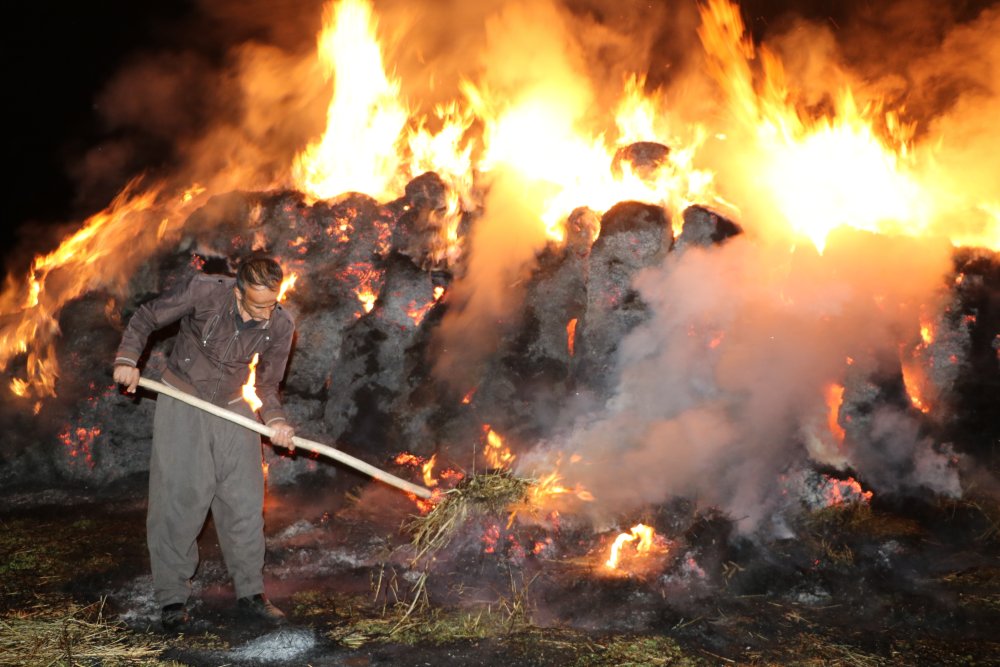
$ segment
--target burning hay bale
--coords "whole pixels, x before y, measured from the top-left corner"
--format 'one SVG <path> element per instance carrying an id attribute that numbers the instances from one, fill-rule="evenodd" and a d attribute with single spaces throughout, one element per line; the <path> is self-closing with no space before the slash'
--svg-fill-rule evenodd
<path id="1" fill-rule="evenodd" d="M 461 482 L 454 488 L 444 493 L 443 498 L 426 514 L 415 518 L 407 525 L 412 537 L 411 543 L 416 552 L 414 561 L 418 561 L 426 555 L 432 555 L 446 546 L 461 526 L 472 516 L 499 516 L 511 506 L 524 501 L 534 483 L 531 479 L 517 477 L 508 470 L 498 470 L 479 475 L 472 475 Z"/>

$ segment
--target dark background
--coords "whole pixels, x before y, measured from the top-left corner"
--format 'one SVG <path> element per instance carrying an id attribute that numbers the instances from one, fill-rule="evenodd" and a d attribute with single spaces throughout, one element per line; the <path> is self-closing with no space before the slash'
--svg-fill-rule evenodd
<path id="1" fill-rule="evenodd" d="M 0 269 L 19 269 L 31 260 L 30 252 L 38 250 L 40 231 L 56 223 L 79 222 L 94 211 L 79 200 L 71 174 L 74 163 L 106 135 L 93 106 L 96 95 L 120 66 L 136 53 L 179 45 L 183 30 L 177 29 L 195 13 L 192 4 L 183 2 L 148 3 L 131 0 L 102 0 L 84 3 L 42 0 L 30 3 L 19 3 L 5 10 L 3 23 L 6 76 L 7 167 L 5 171 L 6 191 Z"/>

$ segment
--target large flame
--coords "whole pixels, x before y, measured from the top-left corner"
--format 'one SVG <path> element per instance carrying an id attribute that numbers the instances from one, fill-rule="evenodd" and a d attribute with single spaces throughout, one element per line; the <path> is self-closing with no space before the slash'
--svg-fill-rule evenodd
<path id="1" fill-rule="evenodd" d="M 159 187 L 149 187 L 145 192 L 137 192 L 139 182 L 132 182 L 105 209 L 91 216 L 80 229 L 65 239 L 54 251 L 35 257 L 24 283 L 8 277 L 0 301 L 0 368 L 6 368 L 16 356 L 25 355 L 25 378 L 13 378 L 9 389 L 19 396 L 54 396 L 59 368 L 53 341 L 59 333 L 58 315 L 66 303 L 93 290 L 106 290 L 115 295 L 123 290 L 135 260 L 129 252 L 158 242 L 176 216 L 157 206 Z M 180 208 L 192 199 L 186 192 L 184 199 L 176 205 Z"/>
<path id="2" fill-rule="evenodd" d="M 386 76 L 371 5 L 363 0 L 345 0 L 325 7 L 324 27 L 318 38 L 319 57 L 326 76 L 333 80 L 334 92 L 328 111 L 326 132 L 319 141 L 308 146 L 297 158 L 293 170 L 297 188 L 316 199 L 327 199 L 349 191 L 362 192 L 378 198 L 390 196 L 400 165 L 397 143 L 409 115 L 399 98 L 399 82 Z"/>
<path id="3" fill-rule="evenodd" d="M 954 245 L 981 245 L 1000 249 L 1000 221 L 995 214 L 995 199 L 974 199 L 966 204 L 983 213 L 978 231 L 955 225 L 932 224 L 955 213 L 957 194 L 941 193 L 933 149 L 914 151 L 913 140 L 915 124 L 901 122 L 902 110 L 886 109 L 882 99 L 875 97 L 860 105 L 852 88 L 842 88 L 829 111 L 817 112 L 796 103 L 792 82 L 788 82 L 782 61 L 767 46 L 756 47 L 747 34 L 737 6 L 727 0 L 711 0 L 701 8 L 703 22 L 699 32 L 713 77 L 725 92 L 729 112 L 753 144 L 747 150 L 747 178 L 751 179 L 757 196 L 768 201 L 772 211 L 780 216 L 792 235 L 807 238 L 822 253 L 830 232 L 841 225 L 884 234 L 920 235 L 927 233 L 947 234 Z"/>
<path id="4" fill-rule="evenodd" d="M 463 213 L 484 207 L 484 191 L 516 193 L 517 214 L 528 216 L 536 231 L 511 240 L 531 247 L 517 257 L 531 257 L 538 244 L 566 239 L 565 216 L 580 205 L 600 212 L 628 198 L 665 206 L 679 232 L 682 210 L 691 203 L 713 204 L 734 212 L 750 203 L 727 204 L 731 183 L 726 192 L 703 153 L 708 142 L 725 146 L 729 172 L 757 201 L 752 206 L 779 220 L 790 241 L 806 239 L 822 253 L 832 232 L 842 225 L 882 234 L 947 234 L 952 243 L 1000 249 L 1000 204 L 994 187 L 964 190 L 960 171 L 944 179 L 951 163 L 938 158 L 949 137 L 932 135 L 917 142 L 915 124 L 877 95 L 851 87 L 849 76 L 827 106 L 804 105 L 776 52 L 751 42 L 735 3 L 711 0 L 701 7 L 700 36 L 708 70 L 723 93 L 724 108 L 696 122 L 677 123 L 665 91 L 648 85 L 644 72 L 626 73 L 607 99 L 598 104 L 595 83 L 573 65 L 568 44 L 498 83 L 487 68 L 469 68 L 455 91 L 437 91 L 442 101 L 421 116 L 424 100 L 408 100 L 379 39 L 379 21 L 369 0 L 340 0 L 326 4 L 313 58 L 316 90 L 329 91 L 324 132 L 302 148 L 276 179 L 318 201 L 356 190 L 383 200 L 399 197 L 407 180 L 434 170 L 448 186 L 446 207 L 434 213 L 441 235 L 433 260 L 451 262 L 459 254 L 457 225 Z M 235 185 L 246 170 L 234 167 L 211 184 L 160 197 L 162 188 L 129 184 L 107 209 L 88 219 L 53 251 L 37 257 L 24 280 L 8 278 L 0 302 L 0 368 L 7 369 L 16 358 L 25 364 L 8 385 L 14 395 L 29 398 L 53 395 L 59 370 L 52 342 L 59 335 L 58 314 L 64 305 L 93 289 L 122 293 L 129 274 L 196 204 Z M 542 43 L 564 18 L 546 5 L 533 14 L 525 3 L 498 13 L 496 24 Z M 351 267 L 361 315 L 375 308 L 379 281 L 366 265 Z M 636 164 L 621 150 L 639 141 L 669 148 L 654 164 Z M 327 231 L 344 243 L 350 238 L 352 222 L 343 220 Z M 419 324 L 428 305 L 413 304 L 412 318 Z M 941 223 L 957 211 L 974 222 Z M 569 353 L 573 352 L 573 331 L 567 331 Z M 914 379 L 921 369 L 908 369 L 907 376 Z"/>

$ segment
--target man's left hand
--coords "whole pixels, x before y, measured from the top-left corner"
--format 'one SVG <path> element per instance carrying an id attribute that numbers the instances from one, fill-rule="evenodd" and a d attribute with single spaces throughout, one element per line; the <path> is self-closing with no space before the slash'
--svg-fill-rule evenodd
<path id="1" fill-rule="evenodd" d="M 273 432 L 269 439 L 275 444 L 287 448 L 289 452 L 293 452 L 295 448 L 293 441 L 295 431 L 292 426 L 285 422 L 278 422 L 272 425 Z"/>

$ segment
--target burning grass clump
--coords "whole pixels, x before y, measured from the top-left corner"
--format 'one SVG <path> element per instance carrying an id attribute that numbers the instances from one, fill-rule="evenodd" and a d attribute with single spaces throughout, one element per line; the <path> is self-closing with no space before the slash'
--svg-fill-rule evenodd
<path id="1" fill-rule="evenodd" d="M 0 617 L 0 655 L 18 656 L 18 664 L 33 665 L 62 665 L 68 667 L 88 665 L 150 665 L 170 666 L 177 663 L 161 661 L 158 657 L 168 646 L 152 635 L 136 633 L 120 622 L 108 619 L 104 614 L 104 603 L 103 601 L 82 608 L 71 604 L 61 611 L 48 607 L 20 612 L 15 615 Z"/>
<path id="2" fill-rule="evenodd" d="M 406 527 L 412 535 L 411 543 L 415 551 L 414 562 L 439 551 L 447 545 L 458 530 L 470 518 L 476 516 L 501 516 L 510 506 L 524 501 L 533 483 L 530 479 L 517 477 L 507 470 L 499 470 L 466 478 L 454 488 L 444 493 L 442 499 L 425 515 L 415 517 Z"/>

